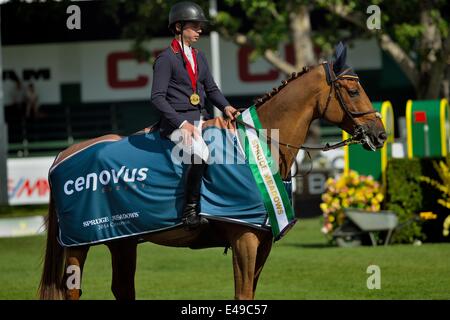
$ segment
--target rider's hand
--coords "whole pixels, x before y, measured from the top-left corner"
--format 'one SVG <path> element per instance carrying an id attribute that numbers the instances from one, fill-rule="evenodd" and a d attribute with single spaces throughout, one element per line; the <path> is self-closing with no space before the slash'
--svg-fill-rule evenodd
<path id="1" fill-rule="evenodd" d="M 183 138 L 183 144 L 186 145 L 191 145 L 192 143 L 192 136 L 196 139 L 200 137 L 200 134 L 198 130 L 195 126 L 190 123 L 186 121 L 181 128 L 181 130 Z"/>
<path id="2" fill-rule="evenodd" d="M 224 114 L 225 112 L 226 117 L 232 120 L 233 120 L 237 119 L 235 118 L 241 113 L 233 107 L 231 106 L 226 106 L 224 109 Z"/>

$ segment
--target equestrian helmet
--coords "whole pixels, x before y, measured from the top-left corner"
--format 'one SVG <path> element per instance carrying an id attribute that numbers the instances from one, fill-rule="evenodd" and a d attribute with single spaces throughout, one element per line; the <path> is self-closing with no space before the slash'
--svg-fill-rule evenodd
<path id="1" fill-rule="evenodd" d="M 176 22 L 184 22 L 191 21 L 207 23 L 208 19 L 206 18 L 203 10 L 200 6 L 195 3 L 188 1 L 184 1 L 177 3 L 171 7 L 169 15 L 169 26 L 168 24 L 169 29 L 173 29 Z"/>

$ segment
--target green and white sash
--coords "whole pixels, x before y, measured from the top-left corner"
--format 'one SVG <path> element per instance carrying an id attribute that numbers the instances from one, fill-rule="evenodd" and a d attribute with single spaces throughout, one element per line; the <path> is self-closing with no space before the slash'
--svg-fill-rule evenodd
<path id="1" fill-rule="evenodd" d="M 271 168 L 275 165 L 271 153 L 265 140 L 265 135 L 259 136 L 259 131 L 263 129 L 260 122 L 254 106 L 252 106 L 239 115 L 238 119 L 249 126 L 237 122 L 238 130 L 238 136 L 242 147 L 256 183 L 263 199 L 264 204 L 268 214 L 275 241 L 278 240 L 288 232 L 296 222 L 296 219 L 287 193 L 277 168 L 275 173 Z"/>

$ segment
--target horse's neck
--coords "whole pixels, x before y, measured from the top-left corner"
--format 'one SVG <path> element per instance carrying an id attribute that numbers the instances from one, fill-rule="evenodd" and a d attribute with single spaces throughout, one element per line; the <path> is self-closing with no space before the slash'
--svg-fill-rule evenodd
<path id="1" fill-rule="evenodd" d="M 268 130 L 270 136 L 270 129 L 279 129 L 279 136 L 278 141 L 284 143 L 299 146 L 304 143 L 310 125 L 314 117 L 314 111 L 317 104 L 318 95 L 320 91 L 317 87 L 320 80 L 320 75 L 316 68 L 292 81 L 276 95 L 257 109 L 258 114 L 262 127 Z M 298 152 L 296 148 L 287 148 L 286 146 L 280 145 L 279 159 L 280 173 L 283 178 L 287 177 L 293 162 Z"/>

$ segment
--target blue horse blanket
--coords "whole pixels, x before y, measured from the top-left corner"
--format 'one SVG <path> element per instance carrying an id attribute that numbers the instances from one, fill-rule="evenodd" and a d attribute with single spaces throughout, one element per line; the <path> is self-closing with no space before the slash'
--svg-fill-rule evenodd
<path id="1" fill-rule="evenodd" d="M 148 130 L 114 141 L 106 139 L 95 142 L 60 161 L 57 160 L 50 170 L 49 177 L 60 229 L 59 242 L 64 246 L 73 246 L 99 243 L 109 240 L 164 230 L 180 225 L 184 201 L 184 164 L 174 161 L 173 155 L 175 144 L 170 140 L 160 137 L 158 130 Z M 201 188 L 201 214 L 211 219 L 220 219 L 249 225 L 259 228 L 269 229 L 267 213 L 248 164 L 240 147 L 235 131 L 223 126 L 210 125 L 203 128 L 203 136 L 211 155 Z"/>

